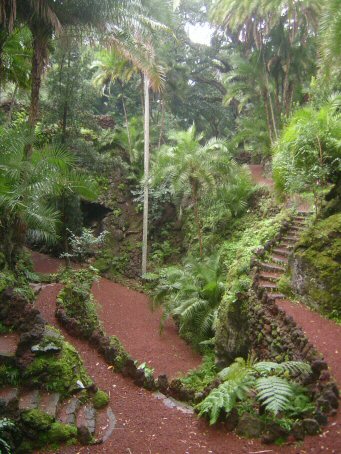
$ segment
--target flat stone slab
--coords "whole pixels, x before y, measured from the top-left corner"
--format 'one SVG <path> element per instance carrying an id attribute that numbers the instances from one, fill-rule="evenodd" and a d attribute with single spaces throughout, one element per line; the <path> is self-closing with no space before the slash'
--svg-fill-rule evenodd
<path id="1" fill-rule="evenodd" d="M 81 407 L 78 413 L 77 418 L 77 427 L 81 427 L 83 426 L 87 427 L 87 428 L 92 435 L 95 433 L 96 425 L 96 411 L 92 405 L 93 404 L 85 404 L 85 405 Z"/>
<path id="2" fill-rule="evenodd" d="M 154 392 L 153 394 L 155 398 L 159 399 L 157 400 L 162 400 L 164 404 L 167 408 L 174 408 L 186 414 L 193 414 L 194 412 L 193 407 L 185 403 L 178 401 L 172 397 L 168 397 L 163 394 L 159 392 Z"/>
<path id="3" fill-rule="evenodd" d="M 41 392 L 40 397 L 39 409 L 44 412 L 53 417 L 55 417 L 56 416 L 57 408 L 60 398 L 60 394 L 58 393 Z"/>
<path id="4" fill-rule="evenodd" d="M 26 390 L 20 394 L 19 403 L 19 410 L 22 411 L 27 410 L 31 410 L 38 407 L 39 401 L 39 390 Z"/>
<path id="5" fill-rule="evenodd" d="M 19 335 L 15 333 L 9 333 L 11 334 L 1 335 L 0 338 L 0 359 L 3 358 L 3 359 L 16 357 L 15 356 L 15 355 L 19 341 Z"/>
<path id="6" fill-rule="evenodd" d="M 18 395 L 18 388 L 7 387 L 5 388 L 0 389 L 0 415 L 1 415 L 5 412 L 9 411 L 14 410 L 17 408 L 18 400 L 17 401 Z"/>
<path id="7" fill-rule="evenodd" d="M 111 407 L 107 407 L 96 411 L 96 427 L 95 438 L 103 441 L 103 442 L 107 441 L 112 434 L 115 428 L 116 424 L 116 418 Z"/>
<path id="8" fill-rule="evenodd" d="M 80 407 L 81 403 L 79 399 L 76 397 L 72 397 L 72 398 L 64 401 L 61 406 L 58 413 L 58 420 L 63 423 L 66 424 L 75 424 L 76 422 L 76 416 L 77 412 Z"/>

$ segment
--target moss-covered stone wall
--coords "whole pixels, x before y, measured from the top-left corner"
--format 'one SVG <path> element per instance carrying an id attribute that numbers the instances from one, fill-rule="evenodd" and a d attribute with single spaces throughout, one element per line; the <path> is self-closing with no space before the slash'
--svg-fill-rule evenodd
<path id="1" fill-rule="evenodd" d="M 336 213 L 324 219 L 318 220 L 304 235 L 295 250 L 294 255 L 290 263 L 291 276 L 291 280 L 294 291 L 299 294 L 306 303 L 328 316 L 341 319 L 341 213 Z"/>

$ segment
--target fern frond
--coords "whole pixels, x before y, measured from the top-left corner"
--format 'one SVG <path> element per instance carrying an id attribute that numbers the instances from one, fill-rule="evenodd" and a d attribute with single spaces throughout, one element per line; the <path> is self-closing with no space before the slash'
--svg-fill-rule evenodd
<path id="1" fill-rule="evenodd" d="M 262 377 L 256 380 L 255 385 L 258 400 L 264 405 L 267 411 L 271 412 L 276 415 L 277 414 L 285 409 L 290 399 L 293 395 L 293 388 L 291 384 L 285 379 L 280 377 L 274 376 L 268 377 Z"/>

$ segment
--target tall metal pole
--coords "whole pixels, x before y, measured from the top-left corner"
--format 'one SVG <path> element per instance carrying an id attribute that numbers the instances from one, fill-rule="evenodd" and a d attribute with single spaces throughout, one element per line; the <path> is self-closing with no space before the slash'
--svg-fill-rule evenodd
<path id="1" fill-rule="evenodd" d="M 148 76 L 144 75 L 144 192 L 143 215 L 143 228 L 142 251 L 142 276 L 146 273 L 147 269 L 147 261 L 148 239 L 148 227 L 149 183 L 149 142 L 150 138 L 149 133 L 150 114 L 149 97 L 149 86 L 150 84 Z"/>

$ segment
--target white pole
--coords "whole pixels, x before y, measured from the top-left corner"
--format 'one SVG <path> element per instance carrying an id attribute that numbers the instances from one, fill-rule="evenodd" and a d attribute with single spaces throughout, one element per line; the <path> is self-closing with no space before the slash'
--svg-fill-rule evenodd
<path id="1" fill-rule="evenodd" d="M 142 276 L 146 273 L 147 269 L 147 260 L 148 238 L 148 219 L 149 177 L 149 117 L 150 113 L 149 98 L 149 80 L 148 76 L 144 75 L 144 193 L 143 216 L 143 228 L 142 251 Z"/>

